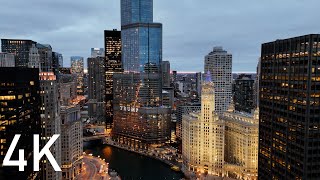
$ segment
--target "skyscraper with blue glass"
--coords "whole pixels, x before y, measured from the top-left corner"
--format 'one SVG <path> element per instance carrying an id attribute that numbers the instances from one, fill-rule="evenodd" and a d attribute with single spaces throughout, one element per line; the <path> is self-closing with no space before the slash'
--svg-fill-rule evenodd
<path id="1" fill-rule="evenodd" d="M 114 75 L 114 124 L 113 131 L 114 139 L 122 143 L 126 143 L 135 148 L 147 148 L 148 145 L 166 141 L 170 136 L 170 107 L 164 107 L 161 101 L 162 93 L 162 78 L 161 73 L 162 51 L 162 24 L 153 22 L 153 0 L 121 0 L 121 23 L 122 57 L 123 73 Z"/>

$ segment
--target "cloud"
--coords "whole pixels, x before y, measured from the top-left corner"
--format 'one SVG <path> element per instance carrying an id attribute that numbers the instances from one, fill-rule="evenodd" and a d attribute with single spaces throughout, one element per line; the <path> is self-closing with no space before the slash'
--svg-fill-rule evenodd
<path id="1" fill-rule="evenodd" d="M 262 43 L 290 37 L 319 32 L 320 25 L 317 21 L 319 17 L 317 8 L 320 4 L 318 0 L 301 1 L 297 0 L 271 0 L 267 1 L 245 0 L 227 0 L 223 1 L 201 0 L 185 0 L 181 1 L 163 0 L 154 0 L 154 21 L 163 23 L 164 60 L 170 60 L 172 68 L 179 71 L 203 71 L 204 56 L 209 53 L 214 46 L 222 46 L 233 54 L 233 71 L 255 71 L 257 62 L 260 55 L 260 48 Z M 36 0 L 11 0 L 3 3 L 0 8 L 0 38 L 18 38 L 31 39 L 38 42 L 51 44 L 54 50 L 64 55 L 65 65 L 70 65 L 70 56 L 77 55 L 89 57 L 91 47 L 103 47 L 103 30 L 120 28 L 120 0 L 96 0 L 92 1 L 84 0 L 56 0 L 52 1 Z"/>

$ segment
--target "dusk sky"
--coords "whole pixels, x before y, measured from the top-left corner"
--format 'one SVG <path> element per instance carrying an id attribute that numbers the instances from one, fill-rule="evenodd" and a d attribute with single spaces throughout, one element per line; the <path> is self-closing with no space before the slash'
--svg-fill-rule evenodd
<path id="1" fill-rule="evenodd" d="M 260 55 L 260 48 L 262 43 L 306 34 L 319 33 L 320 28 L 319 17 L 320 0 L 270 0 L 266 1 L 256 0 L 154 0 L 154 21 L 163 23 L 163 60 L 171 61 L 171 69 L 181 71 L 203 71 L 204 56 L 210 52 L 214 46 L 222 46 L 233 55 L 233 72 L 255 72 L 258 59 Z M 64 57 L 64 66 L 70 66 L 70 56 L 82 56 L 86 58 L 90 56 L 90 48 L 95 47 L 104 47 L 103 30 L 108 29 L 120 29 L 120 0 L 10 0 L 1 2 L 0 13 L 0 38 L 15 38 L 30 39 L 45 44 L 50 44 L 54 51 L 62 53 Z"/>

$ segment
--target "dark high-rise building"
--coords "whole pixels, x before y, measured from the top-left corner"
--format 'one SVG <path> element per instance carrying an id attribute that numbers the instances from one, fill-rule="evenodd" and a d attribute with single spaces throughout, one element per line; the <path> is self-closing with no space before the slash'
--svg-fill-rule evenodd
<path id="1" fill-rule="evenodd" d="M 259 136 L 258 179 L 319 179 L 320 175 L 319 161 L 320 155 L 320 135 L 319 131 L 320 123 L 320 34 L 310 34 L 305 36 L 290 38 L 262 44 L 260 82 L 260 100 L 259 104 L 260 110 Z"/>
<path id="2" fill-rule="evenodd" d="M 254 104 L 254 83 L 255 81 L 253 80 L 251 75 L 241 74 L 240 74 L 238 78 L 235 80 L 234 85 L 234 95 L 233 99 L 235 106 L 235 110 L 237 111 L 251 113 L 252 109 L 253 111 L 255 107 Z"/>
<path id="3" fill-rule="evenodd" d="M 172 80 L 174 84 L 177 80 L 177 71 L 173 71 L 172 74 Z"/>
<path id="4" fill-rule="evenodd" d="M 1 46 L 2 52 L 12 53 L 15 54 L 15 59 L 16 67 L 28 67 L 29 57 L 29 51 L 33 44 L 35 44 L 37 43 L 31 40 L 12 39 L 1 39 Z"/>
<path id="5" fill-rule="evenodd" d="M 170 87 L 171 84 L 170 79 L 170 62 L 168 61 L 162 61 L 161 67 L 162 71 L 162 86 L 165 87 Z"/>
<path id="6" fill-rule="evenodd" d="M 88 105 L 89 103 L 89 116 L 95 121 L 100 122 L 104 122 L 105 120 L 105 89 L 105 58 L 103 57 L 98 57 L 94 58 L 88 58 L 88 84 L 89 100 Z"/>
<path id="7" fill-rule="evenodd" d="M 62 54 L 56 52 L 52 52 L 52 66 L 53 70 L 55 73 L 56 76 L 59 72 L 59 68 L 62 68 L 63 66 L 63 58 Z"/>
<path id="8" fill-rule="evenodd" d="M 113 136 L 116 141 L 129 144 L 135 148 L 148 148 L 149 144 L 164 142 L 170 139 L 171 108 L 162 107 L 162 76 L 161 72 L 162 52 L 162 24 L 153 22 L 153 0 L 121 0 L 121 23 L 122 61 L 124 73 L 114 75 L 114 123 Z"/>
<path id="9" fill-rule="evenodd" d="M 122 66 L 121 55 L 121 31 L 117 31 L 116 29 L 113 30 L 105 30 L 104 32 L 105 46 L 105 76 L 106 80 L 104 81 L 106 82 L 105 87 L 105 93 L 106 121 L 106 127 L 109 132 L 112 129 L 113 119 L 113 74 L 123 72 Z"/>
<path id="10" fill-rule="evenodd" d="M 41 101 L 40 94 L 39 71 L 38 69 L 11 67 L 1 67 L 0 70 L 0 165 L 1 163 L 0 172 L 0 179 L 19 179 L 23 180 L 38 176 L 40 178 L 39 172 L 33 172 L 33 134 L 41 134 L 41 122 L 40 113 Z M 13 139 L 16 134 L 21 134 L 18 144 L 11 159 L 15 160 L 19 159 L 18 153 L 18 149 L 24 149 L 24 157 L 27 162 L 27 165 L 23 172 L 19 172 L 17 167 L 3 167 L 2 164 L 8 149 Z"/>

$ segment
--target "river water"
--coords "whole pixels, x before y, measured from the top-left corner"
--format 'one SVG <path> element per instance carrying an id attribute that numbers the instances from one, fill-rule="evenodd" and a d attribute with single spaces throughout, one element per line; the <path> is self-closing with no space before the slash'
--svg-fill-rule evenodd
<path id="1" fill-rule="evenodd" d="M 184 178 L 182 174 L 171 170 L 171 167 L 157 160 L 134 153 L 106 145 L 102 145 L 99 141 L 93 141 L 89 142 L 84 142 L 84 151 L 87 153 L 91 153 L 95 156 L 99 155 L 103 158 L 109 163 L 109 167 L 117 172 L 121 176 L 122 180 L 164 180 L 179 179 Z"/>

